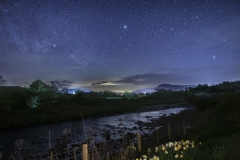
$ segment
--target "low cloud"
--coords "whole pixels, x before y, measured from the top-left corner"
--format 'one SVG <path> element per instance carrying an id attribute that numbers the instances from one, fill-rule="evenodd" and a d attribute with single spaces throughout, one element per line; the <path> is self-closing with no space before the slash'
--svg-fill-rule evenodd
<path id="1" fill-rule="evenodd" d="M 144 74 L 140 74 L 127 76 L 120 79 L 121 80 L 113 81 L 116 83 L 122 83 L 136 85 L 147 85 L 151 84 L 154 85 L 158 85 L 164 83 L 178 84 L 181 83 L 185 84 L 187 78 L 189 79 L 191 78 L 186 75 L 184 75 L 169 73 L 164 74 L 160 73 L 148 73 Z"/>
<path id="2" fill-rule="evenodd" d="M 58 88 L 60 89 L 65 88 L 67 88 L 71 86 L 72 82 L 70 81 L 64 80 L 62 81 L 54 80 L 52 81 L 46 82 L 47 84 L 54 85 Z"/>
<path id="3" fill-rule="evenodd" d="M 100 82 L 90 84 L 93 85 L 98 85 L 106 83 L 108 83 L 108 81 L 102 81 Z"/>

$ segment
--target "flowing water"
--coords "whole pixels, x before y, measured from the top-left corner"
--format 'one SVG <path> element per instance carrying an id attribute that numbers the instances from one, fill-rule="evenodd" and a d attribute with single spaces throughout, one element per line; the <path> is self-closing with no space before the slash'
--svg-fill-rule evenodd
<path id="1" fill-rule="evenodd" d="M 84 119 L 84 121 L 73 121 L 57 123 L 47 125 L 26 127 L 4 131 L 0 131 L 0 152 L 2 152 L 2 159 L 8 159 L 12 155 L 16 158 L 20 152 L 21 157 L 32 155 L 44 154 L 48 153 L 49 147 L 54 148 L 58 143 L 62 139 L 67 139 L 68 143 L 66 144 L 69 146 L 80 144 L 86 141 L 86 139 L 92 138 L 92 141 L 96 142 L 102 142 L 106 140 L 106 134 L 109 134 L 108 138 L 113 139 L 121 139 L 121 134 L 129 132 L 134 133 L 140 132 L 142 134 L 149 134 L 160 127 L 156 124 L 150 127 L 143 127 L 139 125 L 139 122 L 147 123 L 164 115 L 176 114 L 188 108 L 183 107 L 181 108 L 174 108 L 162 110 L 144 112 L 134 113 L 128 113 L 120 115 L 109 116 L 97 118 Z M 24 151 L 19 152 L 19 149 L 24 149 Z"/>

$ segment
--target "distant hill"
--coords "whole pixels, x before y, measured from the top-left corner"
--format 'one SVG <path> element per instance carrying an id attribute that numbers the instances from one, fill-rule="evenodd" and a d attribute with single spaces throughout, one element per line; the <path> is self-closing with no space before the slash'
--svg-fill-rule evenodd
<path id="1" fill-rule="evenodd" d="M 175 91 L 181 90 L 185 90 L 187 88 L 192 87 L 196 87 L 196 85 L 176 85 L 166 84 L 162 84 L 158 86 L 156 87 L 160 89 L 164 88 L 162 89 L 167 89 L 168 90 L 169 89 Z"/>
<path id="2" fill-rule="evenodd" d="M 138 94 L 140 93 L 144 93 L 151 92 L 149 93 L 156 92 L 155 90 L 156 88 L 170 90 L 168 89 L 175 91 L 184 90 L 189 87 L 196 87 L 196 85 L 176 85 L 166 84 L 163 84 L 159 85 L 155 88 L 149 88 L 139 89 L 135 91 L 131 92 L 132 93 Z"/>
<path id="3" fill-rule="evenodd" d="M 137 94 L 142 93 L 146 94 L 148 92 L 152 93 L 155 92 L 155 88 L 146 88 L 142 89 L 139 89 L 135 91 L 134 91 L 130 93 Z"/>

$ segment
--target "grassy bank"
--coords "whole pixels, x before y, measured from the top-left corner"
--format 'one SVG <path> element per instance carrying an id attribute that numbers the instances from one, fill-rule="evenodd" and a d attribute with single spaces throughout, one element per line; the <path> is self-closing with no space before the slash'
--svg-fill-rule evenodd
<path id="1" fill-rule="evenodd" d="M 81 120 L 80 112 L 82 114 L 83 118 L 96 117 L 117 114 L 133 111 L 140 107 L 152 105 L 163 104 L 171 104 L 181 102 L 181 100 L 177 100 L 172 98 L 165 99 L 157 98 L 143 98 L 129 101 L 125 99 L 115 99 L 93 98 L 83 98 L 79 99 L 65 98 L 59 99 L 44 99 L 40 101 L 40 105 L 36 108 L 30 108 L 26 106 L 19 104 L 11 108 L 6 109 L 2 109 L 0 113 L 0 128 L 5 129 L 23 126 L 35 125 L 42 124 L 58 122 L 62 121 L 75 120 Z"/>
<path id="2" fill-rule="evenodd" d="M 143 149 L 144 150 L 140 152 L 136 151 L 135 159 L 136 157 L 140 158 L 142 155 L 146 155 L 149 157 L 153 157 L 153 155 L 160 156 L 159 151 L 158 153 L 154 152 L 155 148 L 160 146 L 169 142 L 181 141 L 182 139 L 187 140 L 194 141 L 196 145 L 201 142 L 201 145 L 198 145 L 198 148 L 196 154 L 193 159 L 196 160 L 209 160 L 220 159 L 213 156 L 214 155 L 220 156 L 225 160 L 239 160 L 240 154 L 239 150 L 240 146 L 240 131 L 233 123 L 225 121 L 216 111 L 217 110 L 213 108 L 207 110 L 204 112 L 196 111 L 198 110 L 184 111 L 177 115 L 175 115 L 165 121 L 167 123 L 171 123 L 172 138 L 168 140 L 167 131 L 167 124 L 166 124 L 161 128 L 146 139 L 142 140 Z M 183 135 L 182 121 L 191 122 L 187 124 L 191 124 L 192 128 L 186 130 L 186 135 Z M 147 152 L 149 148 L 152 152 Z"/>
<path id="3" fill-rule="evenodd" d="M 134 111 L 140 107 L 162 104 L 171 104 L 185 101 L 196 105 L 196 109 L 183 111 L 179 114 L 166 117 L 162 117 L 157 120 L 152 121 L 148 126 L 140 126 L 149 128 L 153 125 L 164 126 L 150 135 L 142 135 L 142 151 L 135 150 L 137 146 L 136 142 L 133 147 L 128 147 L 136 136 L 130 133 L 126 133 L 120 129 L 124 136 L 114 145 L 121 146 L 121 150 L 117 153 L 112 152 L 112 145 L 104 142 L 99 144 L 92 144 L 96 147 L 94 151 L 90 151 L 90 156 L 100 160 L 105 160 L 107 155 L 112 159 L 134 159 L 139 158 L 143 155 L 150 157 L 154 155 L 159 155 L 159 153 L 154 152 L 155 148 L 168 142 L 180 141 L 183 139 L 193 141 L 197 144 L 201 141 L 201 145 L 192 159 L 201 160 L 210 160 L 219 159 L 212 156 L 222 154 L 222 159 L 229 160 L 238 160 L 240 156 L 239 147 L 240 149 L 240 131 L 238 126 L 240 126 L 239 115 L 240 98 L 238 92 L 229 94 L 225 93 L 211 94 L 211 96 L 202 96 L 198 97 L 192 93 L 187 91 L 179 96 L 169 96 L 165 97 L 153 95 L 148 97 L 144 97 L 129 101 L 125 99 L 106 99 L 102 98 L 76 97 L 52 99 L 48 98 L 41 99 L 40 104 L 37 108 L 30 108 L 21 104 L 21 101 L 10 108 L 1 108 L 0 117 L 0 125 L 1 129 L 5 129 L 23 126 L 49 123 L 72 120 L 81 120 L 80 112 L 84 119 L 90 117 L 96 117 L 117 114 Z M 55 153 L 55 159 L 61 159 L 57 156 L 58 152 L 66 157 L 66 153 L 71 152 L 72 158 L 76 153 L 78 157 L 74 159 L 79 159 L 82 151 L 81 144 L 65 150 L 67 143 L 66 138 L 63 138 L 64 147 Z M 171 124 L 172 137 L 168 140 L 168 123 Z M 186 135 L 183 134 L 183 120 L 187 126 Z M 195 90 L 191 88 L 191 92 Z M 48 153 L 45 157 L 49 157 Z M 185 100 L 180 99 L 185 97 Z"/>
<path id="4" fill-rule="evenodd" d="M 174 142 L 183 140 L 190 140 L 190 142 L 194 141 L 195 143 L 196 152 L 192 159 L 195 160 L 210 160 L 219 159 L 212 156 L 215 152 L 216 155 L 223 153 L 226 155 L 222 158 L 225 160 L 238 160 L 240 155 L 239 151 L 240 145 L 240 133 L 239 129 L 235 127 L 232 123 L 224 121 L 221 116 L 217 113 L 215 108 L 211 108 L 203 112 L 195 109 L 182 111 L 180 114 L 173 115 L 166 117 L 162 117 L 158 119 L 153 122 L 156 126 L 162 126 L 162 127 L 149 136 L 142 135 L 142 139 L 141 142 L 142 146 L 142 150 L 140 151 L 137 150 L 137 143 L 132 143 L 137 136 L 134 134 L 127 133 L 119 140 L 114 142 L 104 142 L 97 144 L 92 144 L 90 139 L 89 144 L 95 145 L 94 150 L 89 151 L 89 155 L 91 159 L 104 160 L 108 158 L 111 159 L 117 160 L 136 159 L 146 155 L 148 160 L 155 155 L 161 158 L 162 154 L 155 152 L 155 147 L 161 148 L 161 144 L 165 144 L 168 142 Z M 62 158 L 65 159 L 70 159 L 70 157 L 77 159 L 81 158 L 82 148 L 81 149 L 82 143 L 77 146 L 72 146 L 71 150 L 57 150 L 52 149 L 53 155 L 49 158 L 56 159 Z M 168 139 L 167 127 L 169 122 L 171 125 L 171 139 Z M 121 148 L 118 153 L 112 151 L 114 145 L 121 146 Z M 187 129 L 185 136 L 183 133 L 182 123 L 184 120 Z M 218 149 L 212 149 L 217 147 L 224 147 L 222 150 Z M 67 140 L 63 138 L 63 144 L 67 145 L 64 140 Z M 42 157 L 49 157 L 49 154 Z M 88 135 L 89 139 L 91 138 L 91 135 Z M 200 141 L 202 145 L 198 145 Z M 107 152 L 109 157 L 106 157 Z M 132 146 L 129 144 L 133 144 Z"/>
<path id="5" fill-rule="evenodd" d="M 201 126 L 197 128 L 188 134 L 188 138 L 189 137 L 194 140 L 203 142 L 199 152 L 199 158 L 202 159 L 208 160 L 213 159 L 212 154 L 214 153 L 213 148 L 214 147 L 218 146 L 219 147 L 224 147 L 224 152 L 226 155 L 226 160 L 238 160 L 240 156 L 239 147 L 240 149 L 240 130 L 232 123 L 226 121 L 219 115 L 215 113 L 211 115 L 204 125 Z M 214 152 L 216 152 L 216 153 L 221 151 L 219 150 Z"/>

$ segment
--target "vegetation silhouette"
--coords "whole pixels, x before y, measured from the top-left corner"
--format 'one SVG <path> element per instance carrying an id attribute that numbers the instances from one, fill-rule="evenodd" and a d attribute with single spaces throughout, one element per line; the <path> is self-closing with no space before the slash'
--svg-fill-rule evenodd
<path id="1" fill-rule="evenodd" d="M 34 81 L 29 87 L 9 86 L 3 86 L 7 83 L 5 79 L 0 87 L 0 128 L 3 129 L 40 124 L 71 120 L 80 120 L 79 112 L 82 113 L 83 118 L 103 116 L 128 112 L 133 111 L 141 107 L 159 104 L 167 104 L 183 102 L 187 102 L 194 105 L 196 108 L 196 113 L 193 113 L 193 123 L 194 127 L 187 131 L 189 138 L 204 142 L 202 147 L 207 149 L 200 149 L 199 152 L 202 158 L 209 159 L 211 158 L 210 150 L 214 151 L 214 155 L 222 153 L 226 154 L 226 157 L 231 159 L 238 158 L 239 154 L 235 149 L 239 148 L 240 142 L 236 139 L 240 139 L 240 135 L 239 131 L 240 127 L 240 81 L 225 81 L 221 83 L 210 86 L 206 84 L 200 84 L 195 87 L 189 87 L 184 90 L 176 91 L 161 89 L 155 90 L 157 92 L 138 95 L 138 99 L 134 99 L 137 95 L 125 92 L 123 95 L 109 91 L 93 92 L 86 93 L 79 90 L 75 95 L 65 93 L 61 93 L 56 90 L 56 86 L 52 87 L 39 80 Z M 32 100 L 36 103 L 31 104 L 29 100 L 32 97 L 39 97 L 39 100 Z M 123 99 L 106 99 L 109 97 L 123 97 Z M 221 152 L 212 147 L 216 145 L 221 148 Z M 151 142 L 151 138 L 145 141 Z M 185 115 L 180 118 L 184 119 Z"/>

